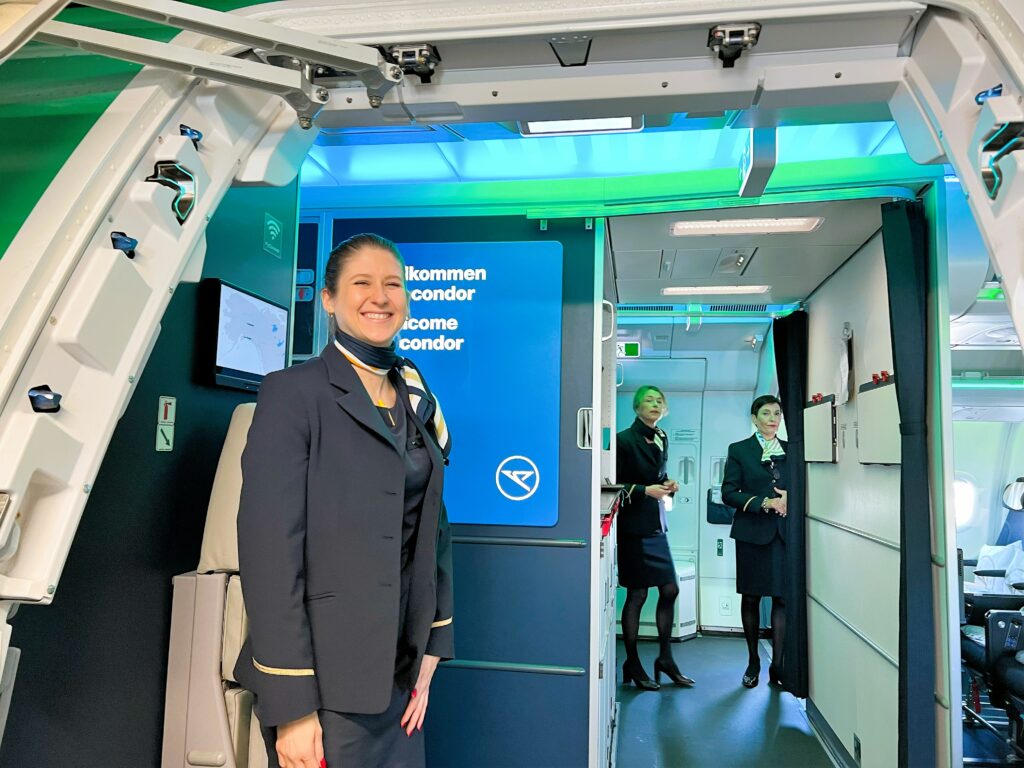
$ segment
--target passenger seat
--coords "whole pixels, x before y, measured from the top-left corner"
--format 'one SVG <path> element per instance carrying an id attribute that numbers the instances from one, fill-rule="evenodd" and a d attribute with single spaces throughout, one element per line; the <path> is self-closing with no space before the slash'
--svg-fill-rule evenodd
<path id="1" fill-rule="evenodd" d="M 268 768 L 267 755 L 253 708 L 253 695 L 236 683 L 232 672 L 248 627 L 238 572 L 236 523 L 241 487 L 241 457 L 256 404 L 248 403 L 237 406 L 232 416 L 219 461 L 209 503 L 198 570 L 174 577 L 170 647 L 169 651 L 161 768 L 198 768 L 208 766 L 231 768 Z"/>

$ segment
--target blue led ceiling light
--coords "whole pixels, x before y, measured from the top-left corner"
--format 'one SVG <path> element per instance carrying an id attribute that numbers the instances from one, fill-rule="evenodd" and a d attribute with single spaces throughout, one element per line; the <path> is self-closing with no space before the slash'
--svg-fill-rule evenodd
<path id="1" fill-rule="evenodd" d="M 521 137 L 511 131 L 515 124 L 490 123 L 443 126 L 388 126 L 384 129 L 347 129 L 315 144 L 305 165 L 315 161 L 321 168 L 303 171 L 303 182 L 322 187 L 332 178 L 345 185 L 367 185 L 463 181 L 503 181 L 632 176 L 736 168 L 748 137 L 747 129 L 723 129 L 725 115 L 692 118 L 676 115 L 640 132 L 597 135 Z M 784 126 L 778 127 L 778 160 L 780 164 L 827 161 L 906 153 L 903 143 L 893 122 Z M 694 122 L 708 127 L 696 130 L 688 129 Z"/>

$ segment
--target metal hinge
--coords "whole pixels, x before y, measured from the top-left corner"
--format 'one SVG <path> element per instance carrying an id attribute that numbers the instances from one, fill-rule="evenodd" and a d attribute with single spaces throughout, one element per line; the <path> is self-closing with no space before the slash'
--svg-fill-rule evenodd
<path id="1" fill-rule="evenodd" d="M 723 63 L 723 68 L 732 68 L 742 52 L 751 48 L 757 44 L 761 28 L 759 23 L 754 22 L 746 24 L 721 24 L 709 29 L 708 46 Z"/>
<path id="2" fill-rule="evenodd" d="M 441 58 L 435 46 L 425 43 L 410 45 L 391 45 L 383 49 L 384 56 L 400 67 L 403 73 L 407 75 L 417 75 L 422 83 L 429 83 Z"/>

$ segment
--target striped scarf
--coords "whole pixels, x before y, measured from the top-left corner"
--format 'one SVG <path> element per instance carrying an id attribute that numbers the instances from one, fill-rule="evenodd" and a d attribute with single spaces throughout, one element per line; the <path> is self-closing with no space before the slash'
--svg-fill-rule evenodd
<path id="1" fill-rule="evenodd" d="M 422 376 L 410 359 L 398 357 L 395 365 L 407 388 L 411 407 L 418 418 L 425 424 L 432 422 L 438 445 L 447 464 L 451 449 L 451 441 L 448 429 L 439 403 L 427 387 Z M 390 369 L 375 366 L 361 360 L 356 354 L 341 343 L 337 336 L 334 341 L 335 346 L 352 365 L 380 376 L 386 376 Z"/>
<path id="2" fill-rule="evenodd" d="M 784 456 L 785 453 L 777 436 L 768 440 L 758 432 L 757 435 L 762 448 L 762 463 L 768 463 L 778 456 Z"/>

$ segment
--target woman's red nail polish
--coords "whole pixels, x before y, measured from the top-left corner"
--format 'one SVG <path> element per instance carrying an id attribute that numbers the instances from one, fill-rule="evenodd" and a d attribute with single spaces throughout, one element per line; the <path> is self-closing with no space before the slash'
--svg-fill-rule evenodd
<path id="1" fill-rule="evenodd" d="M 416 689 L 413 689 L 411 692 L 411 696 L 414 700 L 416 698 L 418 693 Z"/>
<path id="2" fill-rule="evenodd" d="M 326 758 L 322 758 L 320 762 L 320 768 L 327 768 L 327 765 Z"/>

